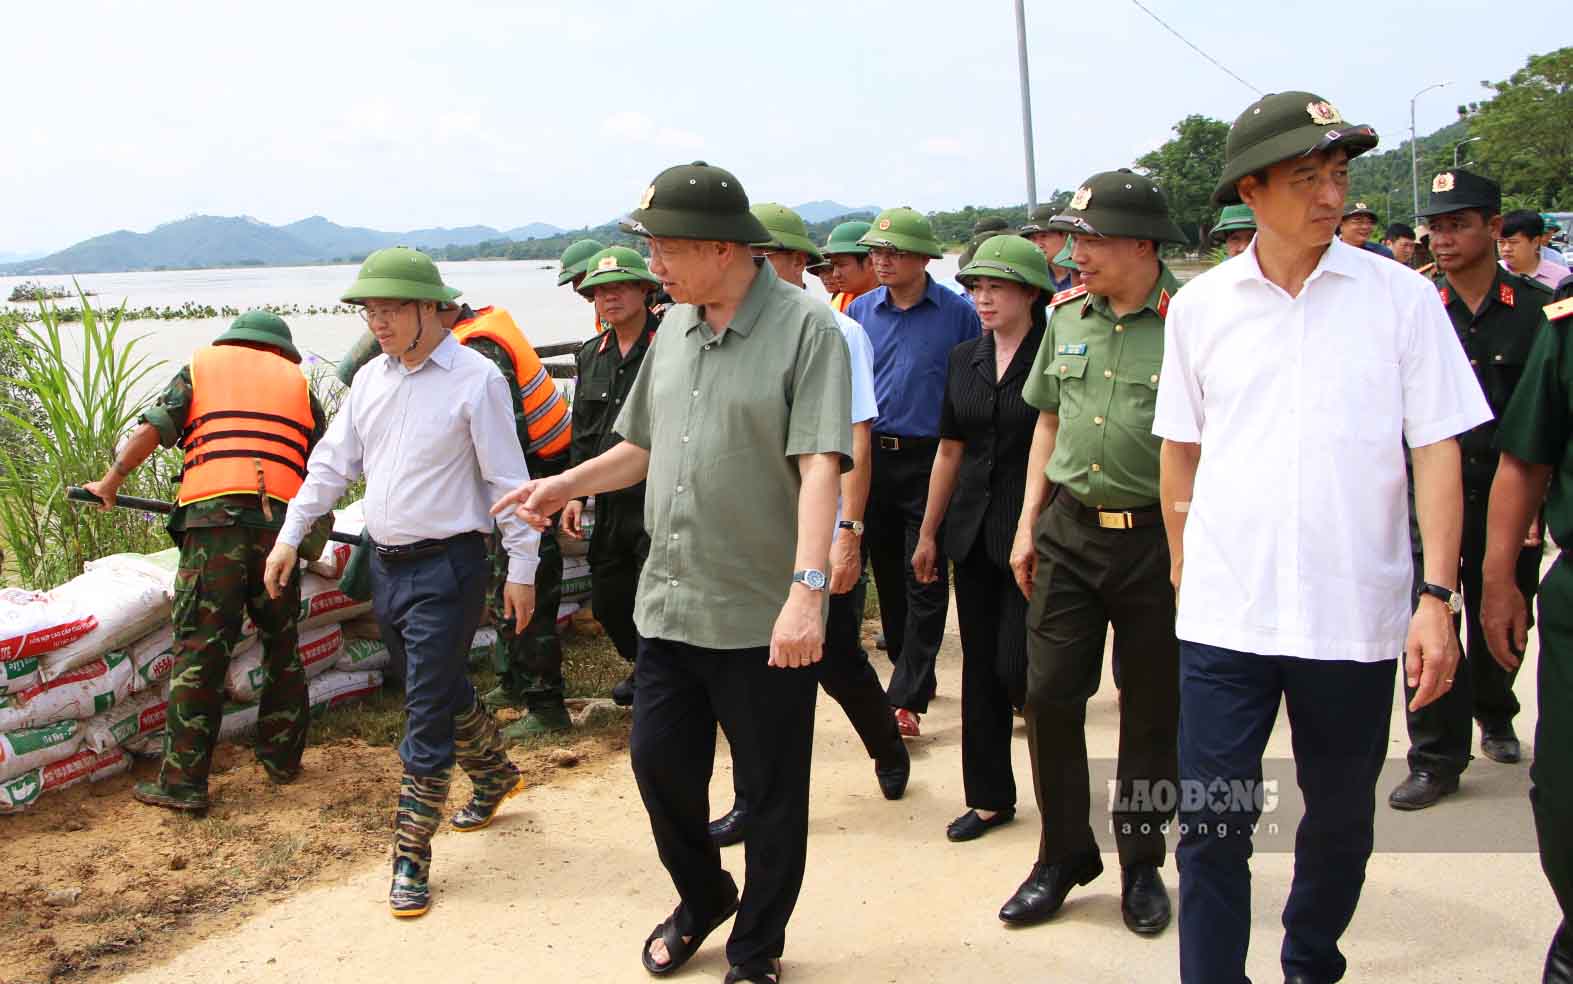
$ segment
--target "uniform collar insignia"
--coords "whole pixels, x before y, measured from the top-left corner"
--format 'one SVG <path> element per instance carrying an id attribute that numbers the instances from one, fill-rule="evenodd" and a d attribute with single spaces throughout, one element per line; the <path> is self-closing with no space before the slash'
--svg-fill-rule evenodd
<path id="1" fill-rule="evenodd" d="M 1165 318 L 1171 297 L 1168 291 L 1165 289 L 1160 292 L 1156 310 L 1159 318 Z"/>
<path id="2" fill-rule="evenodd" d="M 1548 321 L 1555 321 L 1573 314 L 1573 296 L 1543 307 L 1543 311 Z"/>
<path id="3" fill-rule="evenodd" d="M 608 346 L 610 336 L 614 333 L 609 330 L 603 330 L 599 344 L 597 348 L 597 354 L 604 354 Z"/>
<path id="4" fill-rule="evenodd" d="M 1085 283 L 1054 294 L 1050 302 L 1050 307 L 1055 307 L 1067 302 L 1083 296 L 1088 292 Z"/>
<path id="5" fill-rule="evenodd" d="M 1516 301 L 1514 289 L 1509 285 L 1505 283 L 1499 283 L 1498 299 L 1503 304 L 1509 307 L 1516 307 Z"/>
<path id="6" fill-rule="evenodd" d="M 1444 284 L 1439 287 L 1439 295 L 1442 303 L 1445 307 L 1450 304 L 1451 297 L 1449 287 Z"/>

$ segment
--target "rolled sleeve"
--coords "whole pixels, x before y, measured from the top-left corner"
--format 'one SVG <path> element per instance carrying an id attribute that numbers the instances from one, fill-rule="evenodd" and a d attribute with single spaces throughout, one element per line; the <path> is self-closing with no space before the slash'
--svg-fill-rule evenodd
<path id="1" fill-rule="evenodd" d="M 1202 441 L 1203 403 L 1201 386 L 1188 356 L 1183 305 L 1177 298 L 1164 325 L 1164 351 L 1152 431 L 1154 435 L 1175 442 L 1198 443 Z"/>
<path id="2" fill-rule="evenodd" d="M 1405 321 L 1404 345 L 1400 353 L 1404 436 L 1410 447 L 1422 447 L 1453 437 L 1492 419 L 1492 412 L 1436 291 L 1417 277 L 1413 285 L 1406 284 L 1409 294 L 1400 308 Z"/>
<path id="3" fill-rule="evenodd" d="M 838 328 L 827 320 L 825 324 L 812 326 L 804 335 L 794 376 L 785 453 L 788 458 L 807 454 L 836 453 L 842 456 L 842 468 L 847 471 L 851 466 L 851 371 L 847 345 Z"/>

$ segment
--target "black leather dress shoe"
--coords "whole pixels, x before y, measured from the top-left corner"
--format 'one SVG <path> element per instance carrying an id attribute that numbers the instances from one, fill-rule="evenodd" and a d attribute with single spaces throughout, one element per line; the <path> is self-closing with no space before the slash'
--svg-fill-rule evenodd
<path id="1" fill-rule="evenodd" d="M 1036 864 L 1029 876 L 1000 910 L 998 917 L 1009 925 L 1026 926 L 1043 922 L 1058 912 L 1070 890 L 1077 885 L 1086 885 L 1103 872 L 1103 865 L 1100 855 L 1095 851 L 1054 864 Z"/>
<path id="2" fill-rule="evenodd" d="M 1155 935 L 1162 932 L 1170 923 L 1172 910 L 1169 896 L 1156 864 L 1132 864 L 1123 869 L 1121 909 L 1125 924 L 1131 931 L 1140 935 Z"/>
<path id="3" fill-rule="evenodd" d="M 1015 815 L 1014 807 L 994 812 L 994 817 L 983 819 L 975 810 L 970 809 L 949 824 L 946 833 L 948 839 L 953 842 L 963 842 L 977 839 L 996 827 L 1002 826 L 1012 821 Z"/>
<path id="4" fill-rule="evenodd" d="M 1389 805 L 1395 809 L 1409 811 L 1424 809 L 1434 805 L 1443 797 L 1456 792 L 1459 787 L 1459 779 L 1456 775 L 1446 777 L 1429 771 L 1415 770 L 1393 790 L 1389 797 Z"/>
<path id="5" fill-rule="evenodd" d="M 911 772 L 911 759 L 904 742 L 898 741 L 892 753 L 875 761 L 875 774 L 882 793 L 885 798 L 892 801 L 901 799 L 908 784 Z"/>
<path id="6" fill-rule="evenodd" d="M 1514 764 L 1521 761 L 1521 746 L 1511 723 L 1500 726 L 1490 726 L 1482 725 L 1481 744 L 1481 753 L 1493 761 L 1502 764 Z"/>
<path id="7" fill-rule="evenodd" d="M 746 834 L 748 814 L 746 809 L 735 806 L 724 816 L 709 823 L 708 832 L 710 839 L 720 847 L 732 846 L 743 841 Z"/>
<path id="8" fill-rule="evenodd" d="M 1573 925 L 1564 920 L 1554 938 L 1547 955 L 1543 973 L 1542 984 L 1573 984 Z"/>

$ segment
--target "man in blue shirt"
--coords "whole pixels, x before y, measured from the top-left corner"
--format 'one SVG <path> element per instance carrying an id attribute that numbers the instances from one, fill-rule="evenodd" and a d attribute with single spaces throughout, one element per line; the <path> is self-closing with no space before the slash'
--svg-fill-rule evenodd
<path id="1" fill-rule="evenodd" d="M 945 627 L 949 588 L 944 559 L 935 565 L 941 575 L 931 584 L 918 584 L 910 566 L 926 506 L 929 475 L 938 442 L 939 422 L 950 350 L 981 334 L 981 323 L 970 302 L 939 285 L 925 270 L 930 260 L 944 255 L 926 217 L 906 207 L 883 211 L 859 243 L 868 247 L 881 286 L 857 299 L 846 312 L 862 325 L 872 344 L 875 394 L 880 411 L 874 422 L 871 490 L 865 517 L 865 537 L 880 602 L 882 625 L 895 669 L 886 693 L 903 737 L 914 737 L 936 687 L 935 660 Z"/>

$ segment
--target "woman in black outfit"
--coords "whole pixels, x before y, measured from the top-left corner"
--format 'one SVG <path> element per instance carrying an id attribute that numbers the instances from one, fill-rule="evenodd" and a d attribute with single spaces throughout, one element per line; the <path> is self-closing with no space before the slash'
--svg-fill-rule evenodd
<path id="1" fill-rule="evenodd" d="M 1016 585 L 1007 560 L 1022 505 L 1029 449 L 1039 414 L 1022 400 L 1023 387 L 1043 338 L 1052 280 L 1044 256 L 1028 239 L 1004 234 L 986 241 L 957 277 L 970 291 L 985 330 L 979 338 L 959 345 L 951 352 L 940 427 L 941 440 L 931 473 L 927 508 L 912 561 L 916 579 L 926 583 L 935 579 L 940 529 L 944 527 L 944 555 L 954 560 L 956 600 L 963 653 L 962 698 L 962 758 L 967 811 L 949 825 L 946 836 L 953 841 L 971 840 L 1015 818 L 1016 791 L 1011 762 L 1013 714 L 1024 702 L 1026 600 Z"/>

